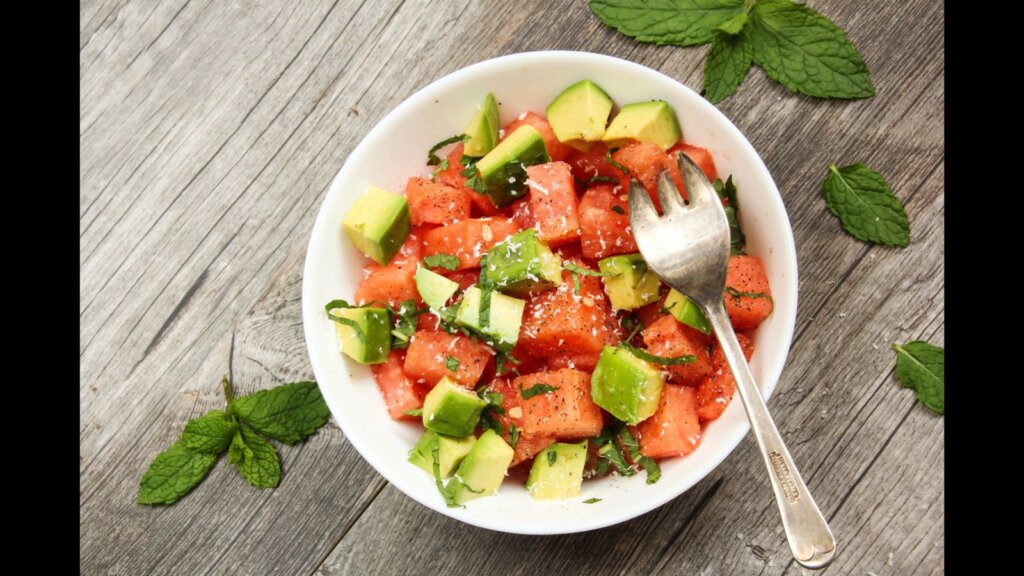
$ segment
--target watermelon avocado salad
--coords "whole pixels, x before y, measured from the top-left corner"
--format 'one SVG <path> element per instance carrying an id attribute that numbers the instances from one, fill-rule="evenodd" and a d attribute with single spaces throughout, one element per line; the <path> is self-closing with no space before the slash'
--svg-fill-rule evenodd
<path id="1" fill-rule="evenodd" d="M 429 175 L 409 178 L 403 195 L 371 186 L 354 204 L 342 222 L 345 234 L 370 260 L 351 304 L 339 299 L 326 304 L 344 355 L 371 368 L 391 418 L 421 422 L 425 431 L 409 452 L 410 474 L 417 468 L 432 476 L 449 507 L 495 493 L 511 470 L 522 470 L 529 493 L 539 500 L 580 496 L 583 480 L 610 474 L 629 476 L 643 471 L 649 484 L 660 478 L 658 459 L 688 455 L 698 448 L 703 426 L 719 417 L 735 394 L 735 382 L 706 318 L 685 296 L 663 284 L 639 254 L 629 223 L 627 194 L 630 178 L 639 180 L 657 205 L 656 176 L 666 168 L 686 198 L 675 155 L 684 152 L 716 183 L 732 225 L 732 251 L 725 290 L 725 306 L 749 360 L 754 348 L 750 334 L 774 308 L 762 260 L 746 253 L 738 222 L 736 190 L 730 178 L 722 183 L 709 150 L 684 142 L 674 109 L 660 100 L 624 104 L 613 117 L 614 101 L 595 83 L 585 79 L 566 88 L 547 106 L 546 117 L 528 110 L 501 129 L 498 101 L 488 93 L 463 133 L 439 143 L 428 152 Z"/>

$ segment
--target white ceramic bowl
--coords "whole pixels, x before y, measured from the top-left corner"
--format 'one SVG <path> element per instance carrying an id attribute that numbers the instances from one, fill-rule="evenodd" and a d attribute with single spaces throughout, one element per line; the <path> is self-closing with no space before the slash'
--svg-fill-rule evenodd
<path id="1" fill-rule="evenodd" d="M 309 241 L 304 270 L 302 297 L 304 332 L 314 372 L 326 402 L 349 441 L 378 472 L 408 496 L 433 510 L 479 527 L 521 534 L 559 534 L 596 529 L 634 518 L 659 506 L 686 491 L 725 459 L 750 429 L 738 397 L 706 430 L 699 448 L 689 456 L 661 461 L 662 480 L 647 486 L 643 473 L 629 478 L 611 477 L 585 482 L 581 497 L 557 501 L 533 500 L 521 484 L 507 480 L 497 495 L 472 501 L 464 508 L 447 508 L 431 477 L 406 461 L 407 454 L 422 432 L 421 425 L 390 420 L 370 370 L 339 355 L 334 329 L 324 315 L 324 303 L 336 298 L 352 299 L 365 259 L 343 235 L 340 222 L 355 199 L 371 184 L 400 193 L 408 177 L 430 173 L 424 163 L 427 150 L 436 142 L 461 131 L 488 90 L 500 101 L 502 126 L 522 111 L 544 112 L 547 105 L 566 85 L 589 78 L 605 89 L 618 105 L 650 99 L 665 99 L 677 112 L 686 142 L 710 149 L 721 176 L 732 174 L 739 190 L 742 223 L 750 252 L 764 259 L 776 304 L 773 314 L 759 327 L 751 368 L 766 398 L 775 386 L 784 365 L 793 334 L 797 304 L 797 264 L 791 228 L 781 197 L 764 163 L 741 132 L 714 106 L 674 79 L 636 63 L 593 53 L 550 51 L 510 55 L 481 62 L 451 73 L 418 91 L 389 113 L 354 149 L 332 183 L 319 212 Z M 597 504 L 582 504 L 588 498 L 601 498 Z"/>

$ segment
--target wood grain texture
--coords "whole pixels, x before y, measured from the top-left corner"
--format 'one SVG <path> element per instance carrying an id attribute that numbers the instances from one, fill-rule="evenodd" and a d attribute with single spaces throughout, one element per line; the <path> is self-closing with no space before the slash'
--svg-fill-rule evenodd
<path id="1" fill-rule="evenodd" d="M 362 460 L 333 423 L 301 446 L 282 448 L 284 479 L 276 491 L 250 489 L 223 460 L 193 493 L 171 508 L 148 508 L 134 504 L 138 479 L 154 455 L 173 441 L 185 420 L 222 404 L 218 380 L 230 370 L 240 393 L 310 376 L 298 305 L 305 244 L 325 189 L 352 148 L 382 116 L 417 89 L 442 75 L 482 59 L 526 50 L 567 49 L 606 53 L 643 63 L 699 89 L 705 49 L 640 45 L 601 25 L 582 1 L 520 2 L 331 0 L 238 2 L 113 0 L 80 2 L 80 564 L 87 574 L 280 574 L 537 573 L 802 574 L 789 555 L 759 457 L 749 438 L 709 477 L 664 507 L 629 522 L 592 533 L 541 538 L 477 530 L 427 510 L 388 485 Z M 796 336 L 787 367 L 769 406 L 842 546 L 829 574 L 943 574 L 944 422 L 924 409 L 893 380 L 891 343 L 921 338 L 943 343 L 944 12 L 941 4 L 923 1 L 875 3 L 816 0 L 810 3 L 847 30 L 871 69 L 878 96 L 855 102 L 816 101 L 790 94 L 754 69 L 735 95 L 719 105 L 760 151 L 782 192 L 796 235 L 801 282 Z M 827 163 L 866 162 L 882 172 L 906 205 L 911 221 L 911 245 L 904 250 L 869 247 L 844 234 L 819 197 Z"/>

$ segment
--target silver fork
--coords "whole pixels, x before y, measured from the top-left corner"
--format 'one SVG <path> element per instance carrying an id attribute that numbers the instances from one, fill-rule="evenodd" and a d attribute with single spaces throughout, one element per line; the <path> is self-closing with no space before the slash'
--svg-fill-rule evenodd
<path id="1" fill-rule="evenodd" d="M 836 549 L 836 542 L 827 523 L 809 492 L 780 436 L 751 373 L 725 309 L 723 299 L 730 248 L 730 227 L 722 204 L 711 183 L 691 159 L 681 152 L 677 157 L 688 195 L 688 204 L 684 204 L 679 192 L 665 170 L 660 174 L 657 185 L 663 216 L 659 217 L 648 193 L 635 179 L 631 180 L 629 195 L 630 221 L 637 244 L 649 267 L 669 285 L 685 295 L 701 309 L 709 320 L 735 378 L 736 385 L 768 472 L 791 550 L 796 561 L 806 568 L 817 569 L 830 564 Z"/>

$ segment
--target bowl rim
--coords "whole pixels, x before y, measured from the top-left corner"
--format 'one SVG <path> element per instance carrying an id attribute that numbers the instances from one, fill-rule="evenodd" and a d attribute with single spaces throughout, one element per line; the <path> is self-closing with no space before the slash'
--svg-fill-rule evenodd
<path id="1" fill-rule="evenodd" d="M 419 107 L 422 101 L 434 99 L 434 95 L 462 82 L 463 78 L 488 68 L 521 65 L 553 58 L 609 63 L 638 69 L 640 73 L 651 74 L 695 98 L 699 113 L 717 116 L 727 130 L 734 130 L 740 145 L 755 159 L 754 167 L 770 201 L 781 215 L 784 235 L 776 249 L 788 262 L 792 275 L 778 295 L 792 302 L 780 329 L 781 353 L 775 363 L 766 367 L 767 377 L 758 382 L 765 400 L 769 398 L 779 380 L 791 347 L 798 306 L 798 268 L 792 226 L 780 193 L 763 160 L 746 137 L 725 114 L 685 84 L 659 71 L 639 63 L 609 55 L 582 51 L 542 50 L 510 54 L 487 59 L 455 70 L 418 89 L 381 118 L 352 149 L 331 181 L 323 198 L 308 240 L 303 268 L 302 309 L 303 332 L 311 365 L 319 387 L 327 385 L 321 375 L 327 373 L 327 368 L 314 347 L 314 326 L 322 320 L 322 305 L 311 302 L 311 283 L 307 280 L 313 276 L 314 239 L 323 236 L 323 228 L 336 224 L 328 221 L 324 208 L 341 187 L 340 183 L 367 152 L 361 148 L 365 142 L 375 140 L 380 133 L 386 133 L 406 109 Z M 378 458 L 359 434 L 352 434 L 351 424 L 336 417 L 338 413 L 328 394 L 324 394 L 325 401 L 346 439 L 369 464 L 391 484 L 408 497 L 434 511 L 471 525 L 500 532 L 533 535 L 564 534 L 594 530 L 617 524 L 646 514 L 684 493 L 718 467 L 735 449 L 750 429 L 747 418 L 720 442 L 720 452 L 705 465 L 688 476 L 688 480 L 661 492 L 635 506 L 594 515 L 585 515 L 587 519 L 572 527 L 523 526 L 496 522 L 488 517 L 460 516 L 457 508 L 447 508 L 439 497 L 429 499 L 406 489 L 386 472 L 386 467 L 378 463 Z"/>

